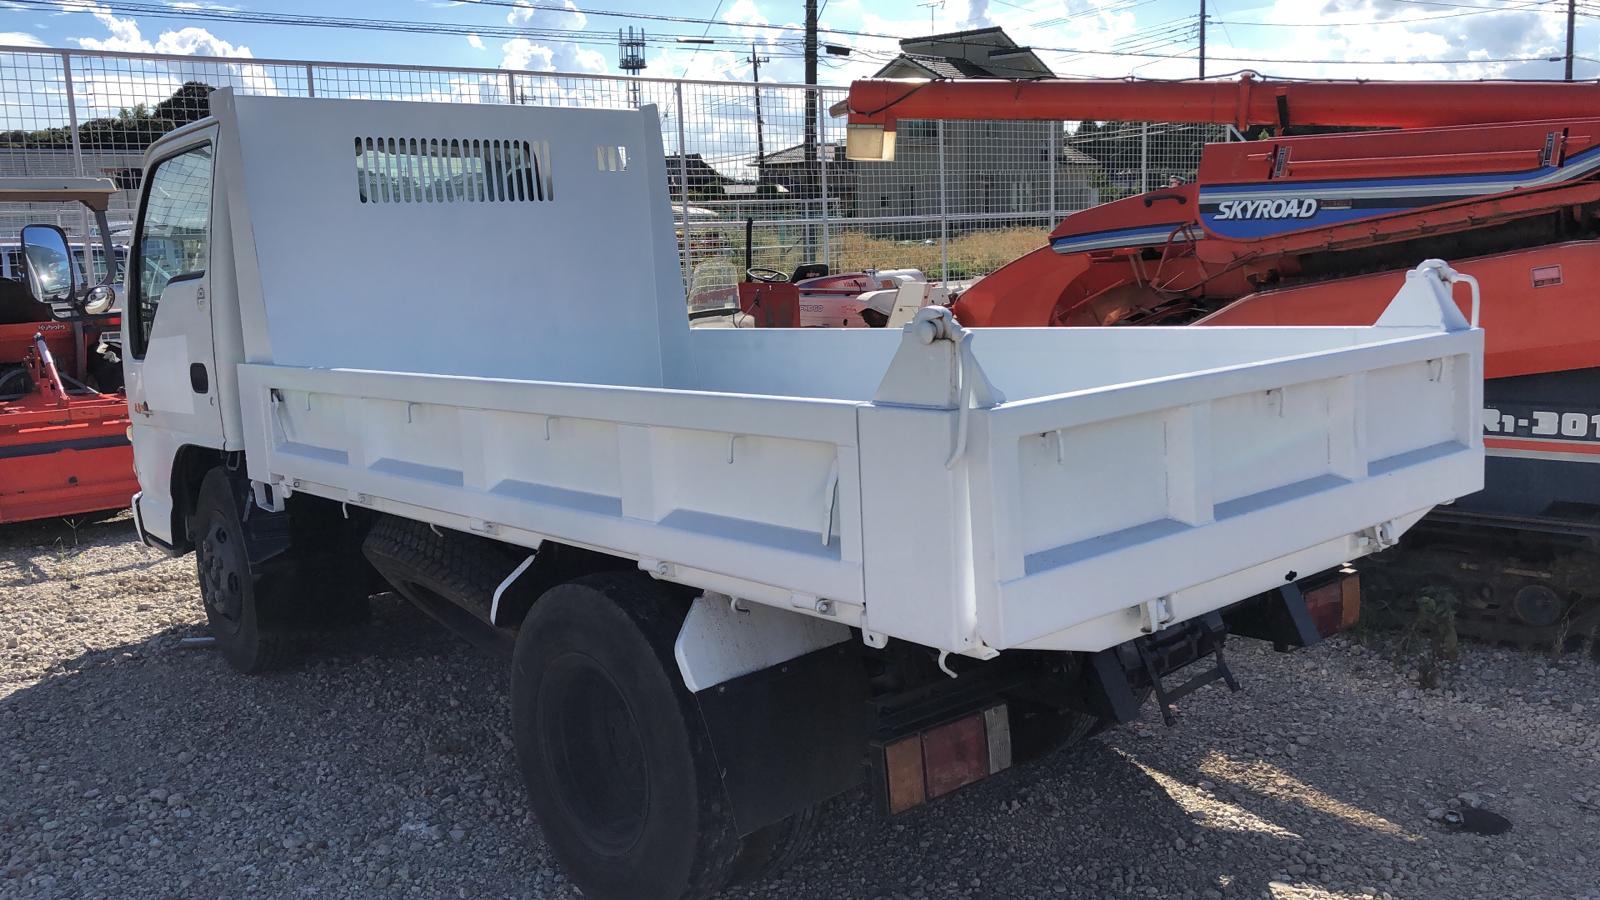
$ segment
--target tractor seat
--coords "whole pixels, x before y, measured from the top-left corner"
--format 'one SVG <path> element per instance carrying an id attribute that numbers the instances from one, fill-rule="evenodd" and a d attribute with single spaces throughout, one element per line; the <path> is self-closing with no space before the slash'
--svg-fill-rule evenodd
<path id="1" fill-rule="evenodd" d="M 0 278 L 0 325 L 49 322 L 55 319 L 51 306 L 36 299 L 26 285 L 12 279 Z"/>

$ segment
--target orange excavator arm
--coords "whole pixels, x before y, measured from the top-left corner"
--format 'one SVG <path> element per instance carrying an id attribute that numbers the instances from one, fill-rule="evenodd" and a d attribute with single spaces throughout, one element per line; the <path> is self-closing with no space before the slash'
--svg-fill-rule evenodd
<path id="1" fill-rule="evenodd" d="M 1184 81 L 1044 79 L 1025 81 L 985 79 L 935 80 L 866 79 L 853 82 L 846 102 L 849 132 L 847 154 L 851 159 L 892 159 L 894 132 L 899 119 L 1159 121 L 1230 124 L 1242 130 L 1255 125 L 1418 128 L 1512 122 L 1600 115 L 1600 84 L 1589 82 L 1405 82 L 1279 81 L 1246 75 L 1231 81 Z"/>

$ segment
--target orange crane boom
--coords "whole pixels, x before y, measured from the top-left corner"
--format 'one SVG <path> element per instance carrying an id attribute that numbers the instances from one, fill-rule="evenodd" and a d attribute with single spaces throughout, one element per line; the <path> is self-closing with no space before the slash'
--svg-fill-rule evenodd
<path id="1" fill-rule="evenodd" d="M 895 131 L 899 119 L 955 119 L 1153 121 L 1230 124 L 1242 130 L 1252 126 L 1327 126 L 1417 128 L 1497 123 L 1600 115 L 1600 84 L 1589 82 L 1476 81 L 1456 82 L 1292 81 L 1265 79 L 1246 74 L 1233 81 L 1183 81 L 1056 79 L 1017 81 L 993 79 L 934 80 L 868 79 L 853 81 L 843 111 L 847 111 L 851 138 L 864 149 L 883 133 Z M 852 159 L 892 158 L 867 151 L 860 155 L 846 150 Z"/>

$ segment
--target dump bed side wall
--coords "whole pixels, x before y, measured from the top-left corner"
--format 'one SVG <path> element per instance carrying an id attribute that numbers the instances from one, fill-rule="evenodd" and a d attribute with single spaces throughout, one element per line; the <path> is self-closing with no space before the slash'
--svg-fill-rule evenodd
<path id="1" fill-rule="evenodd" d="M 240 367 L 252 478 L 344 502 L 530 546 L 548 537 L 648 562 L 646 568 L 662 577 L 813 613 L 820 598 L 832 600 L 833 618 L 857 625 L 863 596 L 855 404 L 382 372 L 335 371 L 248 364 Z"/>

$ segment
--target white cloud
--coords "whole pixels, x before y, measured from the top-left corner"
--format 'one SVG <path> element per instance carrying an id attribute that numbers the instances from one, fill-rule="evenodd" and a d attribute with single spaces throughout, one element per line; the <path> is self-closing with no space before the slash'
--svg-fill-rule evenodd
<path id="1" fill-rule="evenodd" d="M 46 46 L 44 42 L 32 34 L 24 32 L 0 32 L 0 45 L 11 46 L 18 46 L 39 47 Z"/>
<path id="2" fill-rule="evenodd" d="M 474 33 L 467 35 L 467 41 L 472 48 L 479 50 L 485 49 L 485 45 L 480 36 Z"/>
<path id="3" fill-rule="evenodd" d="M 515 38 L 502 43 L 502 68 L 604 74 L 610 70 L 607 56 L 598 50 L 565 41 L 542 44 L 528 38 Z M 531 29 L 582 30 L 589 19 L 572 0 L 561 0 L 565 11 L 533 6 L 529 0 L 516 0 L 516 5 L 507 12 L 507 24 Z"/>
<path id="4" fill-rule="evenodd" d="M 134 18 L 119 18 L 106 6 L 96 6 L 88 10 L 111 34 L 106 38 L 80 37 L 75 40 L 83 49 L 131 52 L 149 52 L 178 55 L 198 55 L 245 58 L 254 56 L 249 48 L 217 37 L 204 28 L 190 26 L 164 32 L 153 42 L 143 37 L 140 27 Z M 63 7 L 76 12 L 83 7 Z"/>

